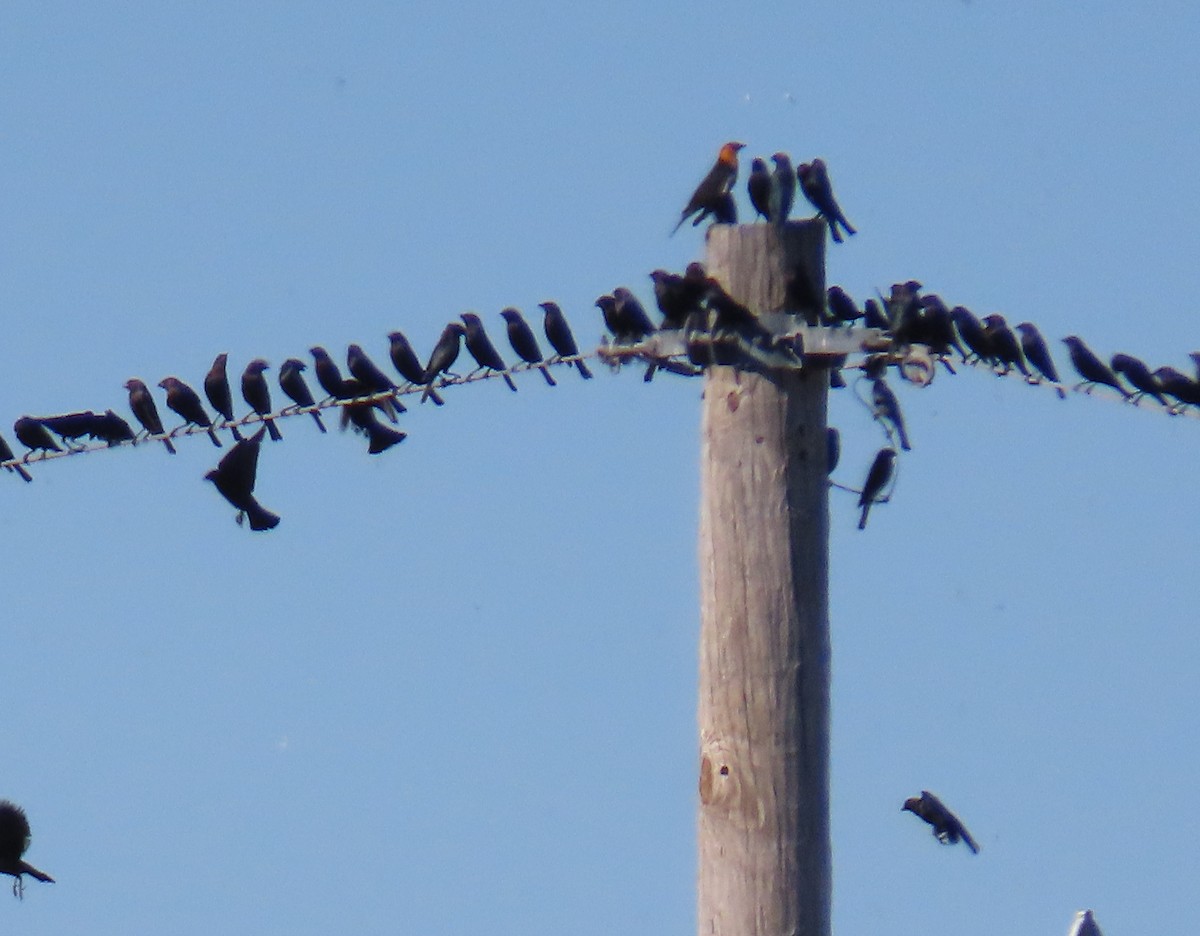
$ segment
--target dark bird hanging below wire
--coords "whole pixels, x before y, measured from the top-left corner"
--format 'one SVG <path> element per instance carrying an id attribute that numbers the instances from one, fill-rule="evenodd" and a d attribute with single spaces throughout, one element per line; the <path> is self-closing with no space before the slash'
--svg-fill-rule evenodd
<path id="1" fill-rule="evenodd" d="M 1055 384 L 1060 383 L 1058 373 L 1047 344 L 1040 332 L 1034 324 L 1029 322 L 1024 322 L 1017 325 L 1016 329 L 1019 334 L 1022 351 L 1026 359 L 1043 378 Z M 1059 386 L 1057 390 L 1060 398 L 1065 398 L 1065 392 Z"/>
<path id="2" fill-rule="evenodd" d="M 18 440 L 31 451 L 26 456 L 37 450 L 52 451 L 62 451 L 61 447 L 56 443 L 50 432 L 38 419 L 23 415 L 14 422 L 14 432 Z"/>
<path id="3" fill-rule="evenodd" d="M 263 437 L 266 430 L 265 425 L 249 438 L 236 442 L 231 450 L 223 456 L 216 467 L 205 475 L 205 479 L 211 481 L 230 504 L 238 510 L 237 521 L 240 525 L 244 518 L 249 520 L 251 530 L 258 531 L 273 529 L 280 521 L 280 517 L 262 506 L 253 495 L 256 484 L 257 466 Z"/>
<path id="4" fill-rule="evenodd" d="M 839 225 L 850 235 L 856 234 L 856 230 L 847 220 L 834 195 L 825 162 L 818 157 L 810 163 L 803 163 L 796 169 L 800 187 L 805 196 L 828 225 L 832 237 L 835 242 L 841 243 L 843 239 L 839 231 Z"/>
<path id="5" fill-rule="evenodd" d="M 203 382 L 205 394 L 214 410 L 228 423 L 234 420 L 232 395 L 227 373 L 227 353 L 222 353 L 217 355 Z M 228 426 L 235 440 L 241 440 L 242 436 L 237 426 Z"/>
<path id="6" fill-rule="evenodd" d="M 1135 400 L 1144 395 L 1149 395 L 1159 401 L 1164 407 L 1171 408 L 1169 401 L 1164 397 L 1162 389 L 1146 364 L 1138 358 L 1122 353 L 1112 355 L 1111 366 L 1113 371 L 1124 376 L 1137 391 L 1131 399 Z"/>
<path id="7" fill-rule="evenodd" d="M 938 797 L 928 791 L 923 791 L 919 797 L 910 797 L 904 803 L 901 811 L 910 811 L 931 825 L 933 834 L 942 844 L 951 845 L 955 844 L 961 839 L 973 853 L 978 853 L 979 847 L 960 820 L 944 805 Z"/>
<path id="8" fill-rule="evenodd" d="M 89 433 L 93 439 L 104 441 L 110 448 L 126 441 L 136 444 L 136 436 L 129 424 L 111 409 L 107 409 L 105 413 L 97 416 Z"/>
<path id="9" fill-rule="evenodd" d="M 993 353 L 993 360 L 1004 368 L 1001 373 L 1007 374 L 1013 367 L 1017 369 L 1029 380 L 1032 376 L 1027 366 L 1018 340 L 1002 315 L 995 313 L 986 316 L 983 320 L 986 339 Z"/>
<path id="10" fill-rule="evenodd" d="M 568 321 L 558 304 L 552 301 L 546 301 L 539 304 L 544 312 L 543 326 L 546 337 L 558 358 L 575 357 L 580 353 Z M 593 375 L 583 360 L 576 360 L 575 365 L 583 379 L 590 379 Z"/>
<path id="11" fill-rule="evenodd" d="M 307 366 L 303 361 L 295 358 L 288 358 L 281 364 L 278 377 L 280 388 L 298 407 L 310 407 L 315 406 L 315 400 L 305 379 L 303 373 Z M 319 411 L 314 409 L 310 412 L 317 426 L 323 434 L 327 431 Z"/>
<path id="12" fill-rule="evenodd" d="M 7 441 L 0 435 L 0 462 L 5 462 L 10 463 L 5 466 L 10 472 L 14 472 L 18 474 L 27 482 L 32 482 L 32 477 L 20 462 L 16 458 L 15 454 Z"/>
<path id="13" fill-rule="evenodd" d="M 751 169 L 747 182 L 747 188 L 750 200 L 757 216 L 769 221 L 772 217 L 771 208 L 774 180 L 763 159 L 757 157 L 752 160 Z"/>
<path id="14" fill-rule="evenodd" d="M 425 386 L 425 370 L 407 337 L 401 331 L 394 331 L 388 334 L 389 344 L 389 356 L 397 372 L 410 384 L 417 386 Z M 444 401 L 435 390 L 429 388 L 428 395 L 438 407 L 444 405 Z"/>
<path id="15" fill-rule="evenodd" d="M 149 389 L 141 379 L 132 378 L 123 385 L 129 392 L 129 403 L 131 411 L 137 420 L 149 434 L 162 436 L 161 441 L 171 454 L 176 454 L 176 450 L 170 438 L 165 436 L 163 426 L 153 397 Z"/>
<path id="16" fill-rule="evenodd" d="M 159 382 L 159 386 L 166 391 L 166 405 L 185 420 L 185 424 L 196 425 L 207 429 L 207 433 L 215 447 L 223 447 L 213 427 L 212 421 L 204 409 L 199 396 L 195 390 L 174 376 L 168 376 Z"/>
<path id="17" fill-rule="evenodd" d="M 1068 346 L 1071 362 L 1077 372 L 1084 380 L 1076 388 L 1083 387 L 1088 394 L 1094 385 L 1103 384 L 1118 390 L 1127 400 L 1132 396 L 1120 383 L 1110 368 L 1088 348 L 1078 336 L 1069 336 L 1061 340 Z"/>
<path id="18" fill-rule="evenodd" d="M 476 370 L 495 371 L 500 373 L 511 391 L 516 392 L 517 388 L 511 377 L 507 372 L 507 366 L 487 334 L 481 319 L 477 314 L 469 312 L 460 315 L 465 327 L 465 343 L 468 351 L 479 365 Z"/>
<path id="19" fill-rule="evenodd" d="M 265 428 L 273 441 L 280 441 L 283 435 L 268 414 L 272 411 L 269 386 L 263 372 L 270 367 L 264 359 L 256 358 L 248 364 L 241 378 L 241 386 L 243 398 L 253 411 L 263 417 Z"/>
<path id="20" fill-rule="evenodd" d="M 31 842 L 31 831 L 26 815 L 20 807 L 7 800 L 1 800 L 0 805 L 0 872 L 14 876 L 13 895 L 19 898 L 23 897 L 23 880 L 22 875 L 27 874 L 41 882 L 54 883 L 54 878 L 22 859 Z"/>
<path id="21" fill-rule="evenodd" d="M 898 437 L 902 449 L 906 451 L 911 449 L 903 417 L 898 400 L 884 378 L 877 378 L 872 381 L 872 400 L 876 416 L 893 427 Z"/>
<path id="22" fill-rule="evenodd" d="M 788 154 L 783 152 L 776 152 L 771 158 L 774 164 L 772 196 L 774 200 L 771 207 L 770 219 L 775 223 L 780 225 L 787 221 L 793 207 L 798 177 Z"/>
<path id="23" fill-rule="evenodd" d="M 446 325 L 431 354 L 425 369 L 422 383 L 426 386 L 420 401 L 423 402 L 434 393 L 434 380 L 441 374 L 451 374 L 450 370 L 459 355 L 461 340 L 465 334 L 465 328 L 460 322 L 452 321 Z"/>
<path id="24" fill-rule="evenodd" d="M 865 529 L 870 508 L 877 501 L 881 494 L 892 478 L 897 451 L 889 447 L 881 449 L 877 454 L 871 465 L 858 502 L 861 512 L 858 526 L 859 530 Z"/>
<path id="25" fill-rule="evenodd" d="M 731 191 L 736 182 L 738 173 L 738 152 L 745 147 L 743 143 L 732 141 L 723 145 L 713 166 L 697 187 L 682 212 L 678 222 L 671 234 L 675 233 L 690 216 L 697 215 L 692 224 L 697 227 L 709 214 L 716 214 L 719 223 L 722 217 L 727 217 L 732 203 Z"/>
<path id="26" fill-rule="evenodd" d="M 350 344 L 347 351 L 347 366 L 352 375 L 363 387 L 367 393 L 380 393 L 389 392 L 394 393 L 400 389 L 366 354 L 359 344 Z M 406 412 L 406 407 L 395 397 L 385 397 L 376 402 L 394 423 L 396 414 Z"/>
<path id="27" fill-rule="evenodd" d="M 373 404 L 365 403 L 349 404 L 343 408 L 344 421 L 343 428 L 347 422 L 353 424 L 355 430 L 367 434 L 369 442 L 368 454 L 379 454 L 408 437 L 406 433 L 386 426 L 378 420 Z M 346 389 L 351 397 L 365 395 L 368 391 L 357 383 L 356 379 L 346 380 Z"/>
<path id="28" fill-rule="evenodd" d="M 510 344 L 519 357 L 526 362 L 537 366 L 549 386 L 555 386 L 556 382 L 546 366 L 542 363 L 544 359 L 533 331 L 518 309 L 509 307 L 501 311 L 500 315 L 505 320 Z"/>

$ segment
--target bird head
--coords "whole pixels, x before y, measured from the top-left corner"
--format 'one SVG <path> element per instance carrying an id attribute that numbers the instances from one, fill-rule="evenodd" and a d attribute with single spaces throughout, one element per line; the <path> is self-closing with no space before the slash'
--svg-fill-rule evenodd
<path id="1" fill-rule="evenodd" d="M 744 143 L 732 141 L 726 143 L 721 149 L 718 157 L 720 162 L 728 164 L 736 164 L 739 151 L 745 147 Z"/>
<path id="2" fill-rule="evenodd" d="M 468 312 L 466 313 L 462 313 L 460 317 L 465 325 L 469 327 L 474 327 L 482 325 L 482 321 L 476 313 Z"/>
<path id="3" fill-rule="evenodd" d="M 538 304 L 545 312 L 561 312 L 561 310 L 555 301 L 545 301 Z"/>
<path id="4" fill-rule="evenodd" d="M 516 309 L 512 307 L 503 309 L 500 313 L 501 317 L 505 319 L 506 322 L 511 322 L 519 320 L 521 317 L 521 313 Z"/>

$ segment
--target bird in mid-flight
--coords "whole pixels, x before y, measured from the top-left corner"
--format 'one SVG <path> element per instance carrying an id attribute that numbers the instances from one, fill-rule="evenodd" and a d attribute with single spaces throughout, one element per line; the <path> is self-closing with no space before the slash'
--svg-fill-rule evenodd
<path id="1" fill-rule="evenodd" d="M 922 791 L 920 796 L 907 798 L 901 811 L 910 811 L 931 825 L 933 835 L 943 844 L 952 845 L 962 840 L 973 853 L 978 853 L 979 847 L 960 820 L 945 806 L 937 796 L 928 791 Z"/>
<path id="2" fill-rule="evenodd" d="M 213 482 L 217 489 L 238 511 L 237 520 L 239 525 L 246 517 L 253 531 L 272 530 L 280 521 L 280 517 L 263 507 L 253 495 L 256 482 L 257 466 L 262 441 L 267 429 L 264 425 L 252 437 L 236 442 L 231 450 L 223 456 L 216 467 L 205 475 L 205 479 Z"/>
<path id="3" fill-rule="evenodd" d="M 0 872 L 14 876 L 13 894 L 19 898 L 23 896 L 23 885 L 22 874 L 28 874 L 41 882 L 54 883 L 54 878 L 23 860 L 23 856 L 31 841 L 30 827 L 24 811 L 18 806 L 7 800 L 1 800 L 0 805 Z"/>

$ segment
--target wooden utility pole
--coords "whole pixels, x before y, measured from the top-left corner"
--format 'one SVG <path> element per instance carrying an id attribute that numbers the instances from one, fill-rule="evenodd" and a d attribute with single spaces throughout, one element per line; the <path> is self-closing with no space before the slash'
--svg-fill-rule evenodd
<path id="1" fill-rule="evenodd" d="M 828 624 L 828 505 L 826 416 L 829 370 L 820 367 L 753 373 L 719 365 L 706 370 L 702 423 L 700 556 L 702 594 L 698 717 L 701 747 L 698 846 L 698 931 L 701 936 L 830 936 L 831 854 L 829 827 L 829 728 L 830 644 Z M 733 296 L 757 312 L 810 312 L 824 301 L 824 225 L 817 221 L 774 225 L 713 226 L 708 234 L 707 267 Z"/>

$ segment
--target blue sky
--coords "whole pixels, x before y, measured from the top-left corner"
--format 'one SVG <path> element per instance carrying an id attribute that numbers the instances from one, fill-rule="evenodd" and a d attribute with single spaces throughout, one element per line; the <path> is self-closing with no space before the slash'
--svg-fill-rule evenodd
<path id="1" fill-rule="evenodd" d="M 602 334 L 593 298 L 623 283 L 649 298 L 647 272 L 702 257 L 700 233 L 666 234 L 722 141 L 742 139 L 751 155 L 823 156 L 858 236 L 828 252 L 828 278 L 860 298 L 909 277 L 966 306 L 1183 369 L 1195 339 L 1200 77 L 1192 64 L 1200 13 L 1185 4 L 1075 6 L 930 0 L 922 3 L 501 5 L 138 3 L 8 3 L 0 13 L 0 307 L 9 326 L 0 348 L 1 432 L 20 414 L 124 406 L 126 378 L 200 380 L 217 352 L 230 352 L 230 370 L 357 341 L 383 363 L 388 331 L 402 327 L 425 355 L 446 320 L 473 308 L 498 330 L 500 308 L 557 298 L 587 346 Z M 202 477 L 218 457 L 206 439 L 34 465 L 35 484 L 2 477 L 6 627 L 3 795 L 26 806 L 35 836 L 28 858 L 60 880 L 0 906 L 24 933 L 176 931 L 558 934 L 694 932 L 699 381 L 625 373 L 548 388 L 533 374 L 512 394 L 496 381 L 460 390 L 403 418 L 409 441 L 376 459 L 356 440 L 292 419 L 261 455 L 259 495 L 285 519 L 274 533 L 252 537 Z M 913 440 L 892 499 L 860 535 L 850 494 L 832 495 L 834 928 L 838 931 L 1065 933 L 1075 909 L 1091 905 L 1106 932 L 1195 930 L 1197 711 L 1195 422 L 967 373 L 899 390 Z M 979 857 L 941 847 L 899 805 L 923 787 L 940 793 L 984 847 Z M 830 402 L 845 442 L 840 480 L 860 484 L 880 436 L 845 393 Z"/>

